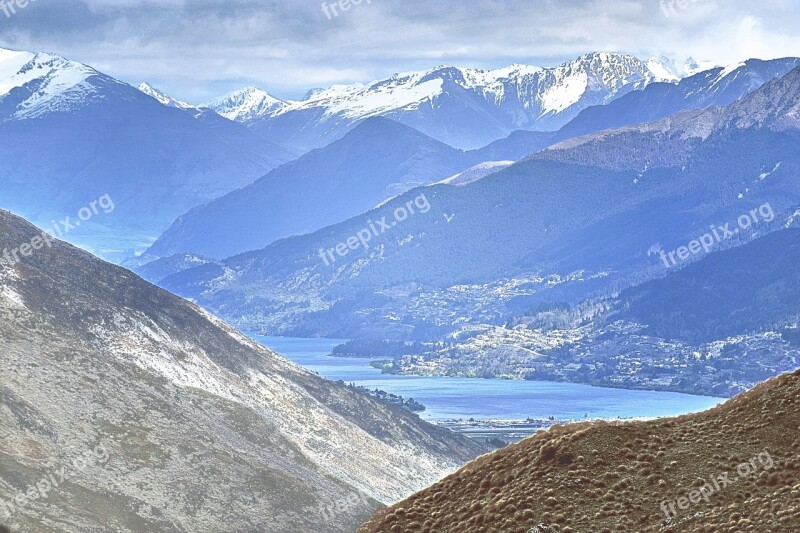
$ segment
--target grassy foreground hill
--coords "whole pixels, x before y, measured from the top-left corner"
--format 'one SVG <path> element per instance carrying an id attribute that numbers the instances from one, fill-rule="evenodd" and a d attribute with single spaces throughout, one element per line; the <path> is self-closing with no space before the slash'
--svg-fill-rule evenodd
<path id="1" fill-rule="evenodd" d="M 617 424 L 591 423 L 557 427 L 490 455 L 483 456 L 442 481 L 389 508 L 377 512 L 359 532 L 583 532 L 686 532 L 797 531 L 800 524 L 800 411 L 800 371 L 772 379 L 710 411 L 673 419 Z"/>

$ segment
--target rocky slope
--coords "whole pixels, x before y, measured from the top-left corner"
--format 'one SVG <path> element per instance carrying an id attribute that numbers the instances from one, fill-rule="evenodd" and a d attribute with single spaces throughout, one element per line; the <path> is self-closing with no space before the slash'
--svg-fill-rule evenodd
<path id="1" fill-rule="evenodd" d="M 794 532 L 800 520 L 800 438 L 796 432 L 800 423 L 800 371 L 771 380 L 709 412 L 672 419 L 622 424 L 591 423 L 557 427 L 473 462 L 448 478 L 392 507 L 380 511 L 359 530 L 363 533 L 394 532 L 453 532 L 486 531 L 508 533 L 554 532 L 609 533 L 613 531 L 638 532 L 730 532 L 751 531 Z"/>
<path id="2" fill-rule="evenodd" d="M 80 531 L 350 531 L 381 503 L 389 503 L 427 485 L 483 451 L 474 442 L 429 425 L 402 408 L 381 404 L 342 385 L 323 380 L 254 342 L 198 308 L 149 284 L 132 274 L 61 242 L 43 242 L 37 229 L 21 219 L 0 210 L 0 249 L 10 252 L 0 264 L 0 482 L 0 521 L 21 532 Z M 26 501 L 30 488 L 49 478 L 59 485 Z M 65 468 L 69 479 L 60 481 L 61 468 Z"/>

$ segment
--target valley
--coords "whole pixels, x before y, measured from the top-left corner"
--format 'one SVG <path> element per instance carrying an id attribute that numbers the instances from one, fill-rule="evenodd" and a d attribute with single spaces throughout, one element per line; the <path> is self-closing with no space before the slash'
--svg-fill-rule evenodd
<path id="1" fill-rule="evenodd" d="M 72 0 L 66 3 L 16 0 L 0 30 L 0 533 L 792 533 L 800 519 L 800 440 L 797 436 L 800 387 L 800 14 L 790 0 L 674 2 L 635 0 L 497 1 L 339 0 L 322 5 L 285 0 L 212 2 Z"/>

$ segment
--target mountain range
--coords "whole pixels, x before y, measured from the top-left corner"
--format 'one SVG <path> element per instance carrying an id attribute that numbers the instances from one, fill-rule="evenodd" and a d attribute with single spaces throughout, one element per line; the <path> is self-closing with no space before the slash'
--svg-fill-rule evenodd
<path id="1" fill-rule="evenodd" d="M 7 212 L 0 211 L 0 249 L 18 249 L 26 242 L 34 245 L 16 261 L 0 263 L 0 361 L 4 370 L 0 388 L 0 520 L 15 531 L 279 531 L 300 530 L 351 531 L 376 508 L 417 491 L 485 450 L 477 443 L 424 422 L 403 408 L 380 402 L 344 384 L 327 381 L 258 344 L 201 309 L 147 283 L 135 275 L 60 241 L 42 243 L 40 230 Z M 26 500 L 15 497 L 66 470 L 66 478 L 41 495 Z"/>
<path id="2" fill-rule="evenodd" d="M 165 250 L 155 256 L 189 253 L 220 257 L 268 245 L 276 239 L 310 231 L 351 217 L 413 185 L 439 181 L 483 162 L 516 160 L 568 137 L 568 132 L 523 131 L 555 128 L 594 104 L 606 104 L 631 93 L 658 87 L 674 87 L 680 75 L 669 62 L 642 61 L 627 55 L 592 53 L 553 69 L 517 65 L 489 72 L 449 67 L 400 75 L 366 86 L 350 86 L 311 91 L 303 101 L 283 101 L 251 87 L 196 107 L 171 97 L 144 82 L 138 89 L 82 64 L 54 55 L 4 50 L 0 51 L 0 128 L 9 140 L 1 149 L 0 179 L 4 192 L 1 205 L 46 228 L 107 193 L 117 205 L 113 216 L 98 217 L 70 233 L 68 239 L 117 262 L 142 252 L 171 225 L 175 226 L 156 248 Z M 383 199 L 368 193 L 329 216 L 308 224 L 288 224 L 289 231 L 268 232 L 248 245 L 243 240 L 213 250 L 194 248 L 190 210 L 245 187 L 311 148 L 341 138 L 367 118 L 380 116 L 403 123 L 434 139 L 451 141 L 446 130 L 474 133 L 486 137 L 474 142 L 452 142 L 458 146 L 490 145 L 463 153 L 459 163 L 438 167 L 436 161 L 424 162 L 425 150 L 419 150 L 409 168 L 421 168 L 429 162 L 433 171 L 401 181 Z M 727 100 L 787 67 L 790 61 L 755 63 L 717 74 L 721 100 Z M 698 97 L 699 88 L 683 107 L 715 103 L 713 96 Z M 591 119 L 593 129 L 602 129 L 616 119 Z M 191 242 L 174 242 L 174 232 L 178 226 Z M 373 175 L 389 169 L 375 163 Z M 290 133 L 295 123 L 302 131 Z M 241 229 L 233 222 L 229 229 Z"/>
<path id="3" fill-rule="evenodd" d="M 118 260 L 131 250 L 146 247 L 177 217 L 197 205 L 244 186 L 293 157 L 293 153 L 256 136 L 251 130 L 208 111 L 203 112 L 172 106 L 88 66 L 51 54 L 22 52 L 0 49 L 0 135 L 4 140 L 0 149 L 0 205 L 46 228 L 69 215 L 74 220 L 79 209 L 107 193 L 117 206 L 112 216 L 99 217 L 74 230 L 69 239 Z"/>
<path id="4" fill-rule="evenodd" d="M 549 131 L 558 129 L 588 106 L 607 103 L 629 92 L 639 90 L 656 81 L 678 81 L 684 74 L 674 72 L 668 62 L 653 59 L 646 61 L 627 55 L 601 52 L 585 55 L 556 67 L 548 68 L 519 64 L 490 71 L 444 66 L 429 70 L 399 74 L 368 84 L 341 85 L 310 91 L 303 100 L 286 102 L 250 87 L 204 104 L 221 114 L 240 121 L 261 135 L 274 142 L 304 149 L 322 147 L 341 137 L 363 119 L 376 116 L 387 117 L 414 128 L 437 140 L 461 149 L 476 149 L 508 135 L 516 129 Z"/>
<path id="5" fill-rule="evenodd" d="M 576 302 L 664 274 L 657 250 L 675 250 L 706 232 L 702 228 L 732 220 L 769 202 L 776 219 L 786 221 L 800 203 L 800 196 L 793 180 L 800 167 L 796 109 L 800 98 L 800 67 L 726 107 L 683 112 L 650 124 L 637 125 L 566 141 L 464 187 L 444 184 L 415 189 L 362 215 L 307 235 L 278 241 L 264 249 L 173 275 L 162 282 L 169 290 L 194 299 L 242 327 L 265 332 L 305 334 L 349 338 L 367 334 L 405 338 L 460 324 L 501 322 L 513 308 L 547 300 Z M 423 193 L 432 207 L 373 239 L 368 249 L 359 249 L 329 265 L 320 260 L 320 250 L 329 250 L 379 219 L 393 220 L 395 211 Z M 763 235 L 769 226 L 756 224 L 730 243 Z"/>
<path id="6" fill-rule="evenodd" d="M 800 59 L 750 61 L 736 68 L 720 69 L 700 73 L 677 84 L 654 83 L 642 90 L 620 98 L 630 102 L 626 113 L 619 113 L 614 103 L 588 108 L 557 132 L 517 131 L 480 149 L 458 153 L 408 127 L 392 126 L 388 119 L 368 118 L 342 139 L 321 150 L 306 155 L 293 164 L 274 171 L 254 185 L 232 193 L 182 216 L 158 240 L 148 252 L 148 257 L 167 257 L 177 254 L 201 255 L 218 259 L 264 247 L 281 238 L 308 233 L 359 214 L 389 198 L 406 191 L 414 185 L 427 185 L 452 176 L 476 165 L 499 170 L 493 163 L 499 161 L 516 161 L 575 135 L 579 132 L 590 133 L 661 118 L 670 111 L 692 110 L 727 105 L 746 96 L 767 81 L 786 74 L 800 63 Z M 308 190 L 325 191 L 325 199 L 306 205 Z M 448 164 L 442 165 L 442 152 L 447 153 Z M 397 150 L 395 146 L 406 146 L 409 150 Z M 294 198 L 294 202 L 285 200 L 287 196 Z"/>

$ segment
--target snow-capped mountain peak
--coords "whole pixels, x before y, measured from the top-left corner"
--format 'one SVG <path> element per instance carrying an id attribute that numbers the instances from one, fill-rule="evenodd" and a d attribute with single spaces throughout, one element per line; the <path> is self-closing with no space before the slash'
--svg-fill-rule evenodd
<path id="1" fill-rule="evenodd" d="M 157 89 L 145 82 L 143 82 L 137 87 L 141 92 L 155 99 L 166 106 L 181 109 L 192 109 L 195 107 L 190 104 L 173 98 L 168 96 L 161 91 Z"/>
<path id="2" fill-rule="evenodd" d="M 286 106 L 287 102 L 274 97 L 266 92 L 255 87 L 246 87 L 210 101 L 200 106 L 211 109 L 224 117 L 234 121 L 243 122 L 270 116 L 278 112 Z"/>
<path id="3" fill-rule="evenodd" d="M 31 93 L 22 95 L 20 101 L 15 101 L 15 111 L 12 116 L 18 119 L 33 118 L 52 111 L 67 111 L 84 103 L 89 96 L 96 93 L 96 89 L 87 81 L 90 77 L 102 75 L 91 67 L 50 53 L 35 53 L 0 49 L 0 102 L 6 99 L 13 90 L 26 86 Z"/>

